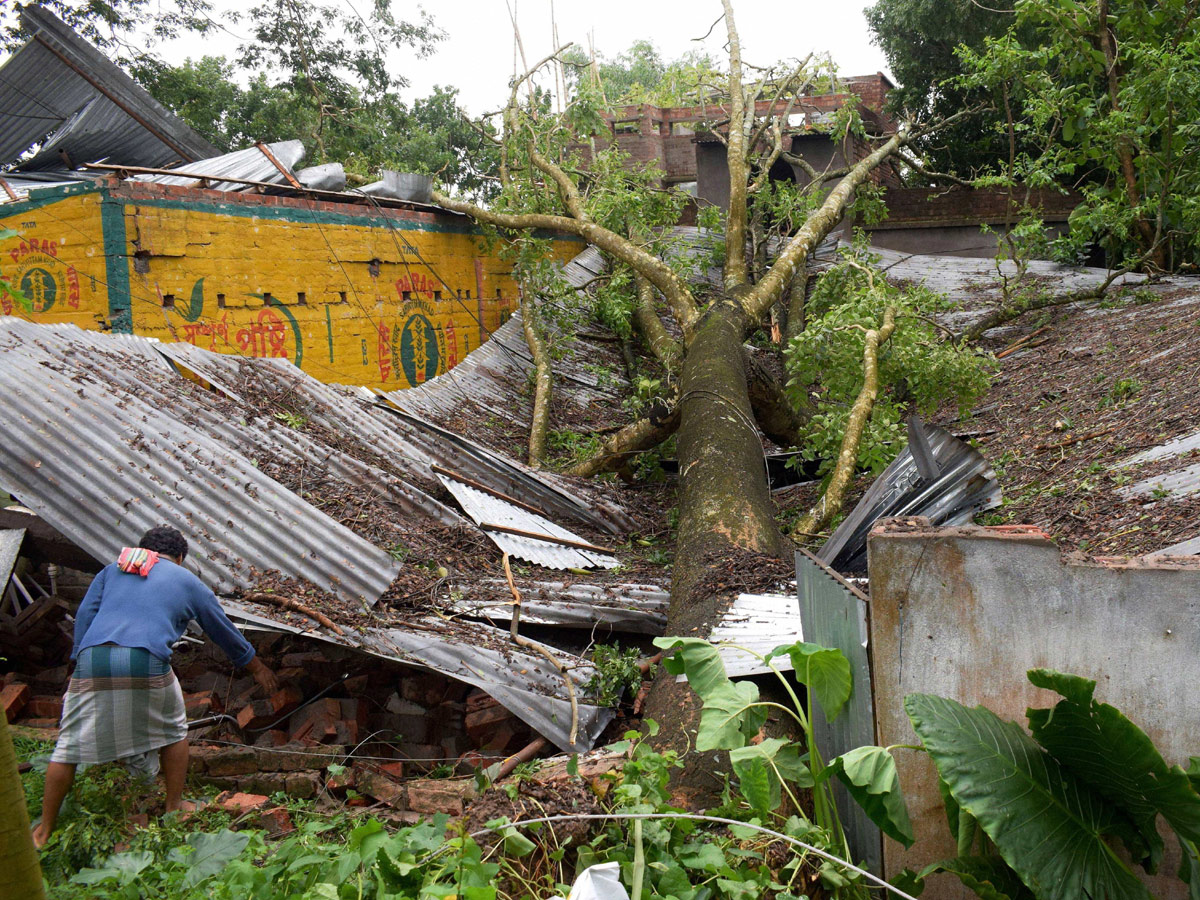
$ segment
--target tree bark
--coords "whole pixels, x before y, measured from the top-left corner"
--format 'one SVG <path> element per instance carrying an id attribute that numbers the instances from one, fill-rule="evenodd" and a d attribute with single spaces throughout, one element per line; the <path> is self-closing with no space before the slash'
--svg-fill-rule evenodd
<path id="1" fill-rule="evenodd" d="M 1114 113 L 1120 111 L 1120 77 L 1114 37 L 1108 23 L 1109 0 L 1098 0 L 1098 40 L 1105 58 L 1106 79 L 1111 107 Z M 1127 136 L 1118 136 L 1115 143 L 1125 187 L 1126 197 L 1131 209 L 1136 209 L 1141 205 L 1142 199 L 1138 184 L 1132 143 Z M 1145 251 L 1154 251 L 1156 242 L 1155 229 L 1144 216 L 1138 215 L 1137 228 Z M 1161 268 L 1164 261 L 1160 251 L 1154 254 L 1155 263 Z"/>
<path id="2" fill-rule="evenodd" d="M 607 472 L 620 470 L 629 464 L 633 456 L 654 448 L 676 431 L 680 422 L 679 406 L 652 414 L 622 428 L 605 441 L 599 453 L 569 469 L 568 474 L 579 477 L 592 477 Z"/>
<path id="3" fill-rule="evenodd" d="M 678 449 L 680 472 L 680 518 L 667 628 L 670 635 L 707 636 L 719 618 L 721 594 L 705 586 L 706 577 L 719 560 L 743 556 L 746 551 L 780 557 L 791 547 L 777 526 L 765 471 L 762 446 L 750 403 L 743 347 L 746 317 L 739 303 L 730 297 L 716 300 L 697 328 L 682 365 Z M 688 685 L 661 671 L 646 700 L 645 715 L 665 725 L 654 740 L 657 747 L 681 750 L 694 744 L 700 709 L 698 698 Z M 719 789 L 708 766 L 693 766 L 681 774 L 680 785 L 705 793 Z"/>
<path id="4" fill-rule="evenodd" d="M 894 307 L 887 307 L 881 327 L 867 332 L 863 352 L 863 385 L 850 411 L 837 462 L 824 495 L 795 526 L 795 531 L 805 534 L 814 534 L 827 525 L 840 510 L 848 487 L 855 472 L 861 440 L 878 394 L 878 351 L 894 332 L 896 311 Z"/>
<path id="5" fill-rule="evenodd" d="M 634 321 L 651 351 L 669 373 L 673 371 L 682 354 L 682 348 L 666 329 L 655 308 L 653 284 L 640 273 L 635 273 L 637 300 L 634 309 Z"/>
<path id="6" fill-rule="evenodd" d="M 0 817 L 0 897 L 25 898 L 29 900 L 40 900 L 44 897 L 43 884 L 37 852 L 34 848 L 25 798 L 9 727 L 4 713 L 0 710 L 0 808 L 5 811 Z"/>
<path id="7" fill-rule="evenodd" d="M 535 390 L 529 441 L 529 465 L 536 470 L 544 467 L 545 463 L 553 380 L 551 359 L 541 332 L 539 315 L 529 291 L 521 290 L 521 307 L 524 335 L 535 365 Z"/>
<path id="8" fill-rule="evenodd" d="M 800 431 L 806 421 L 806 416 L 799 414 L 788 399 L 780 382 L 759 359 L 747 351 L 745 360 L 749 397 L 756 421 L 765 436 L 781 447 L 795 446 L 799 441 Z"/>

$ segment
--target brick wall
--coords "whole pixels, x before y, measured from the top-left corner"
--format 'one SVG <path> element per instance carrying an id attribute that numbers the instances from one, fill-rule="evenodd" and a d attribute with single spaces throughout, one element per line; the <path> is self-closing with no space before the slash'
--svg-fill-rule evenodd
<path id="1" fill-rule="evenodd" d="M 889 186 L 885 199 L 889 212 L 888 218 L 880 226 L 886 228 L 915 228 L 963 226 L 984 224 L 995 225 L 1004 223 L 1009 212 L 1010 203 L 1006 192 L 965 188 L 900 188 L 893 181 Z M 1050 191 L 1035 191 L 1031 198 L 1031 205 L 1041 211 L 1048 222 L 1065 222 L 1080 199 L 1076 194 L 1065 195 Z M 1023 192 L 1019 192 L 1018 200 L 1023 199 Z"/>

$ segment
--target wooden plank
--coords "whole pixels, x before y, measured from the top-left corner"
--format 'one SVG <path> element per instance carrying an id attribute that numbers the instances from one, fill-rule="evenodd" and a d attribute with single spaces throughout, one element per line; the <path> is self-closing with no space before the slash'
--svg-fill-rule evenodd
<path id="1" fill-rule="evenodd" d="M 858 747 L 876 743 L 870 666 L 866 643 L 868 606 L 864 597 L 834 571 L 805 551 L 796 551 L 795 560 L 803 630 L 807 641 L 841 650 L 850 662 L 853 684 L 851 699 L 831 724 L 822 713 L 813 714 L 813 728 L 815 741 L 824 759 L 828 760 Z M 835 781 L 835 794 L 839 812 L 853 859 L 874 873 L 882 875 L 882 836 L 880 830 L 839 783 Z"/>

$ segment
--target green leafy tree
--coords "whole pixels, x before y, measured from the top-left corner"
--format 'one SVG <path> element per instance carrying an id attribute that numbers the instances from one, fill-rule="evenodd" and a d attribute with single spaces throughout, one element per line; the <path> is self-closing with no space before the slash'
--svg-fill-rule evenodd
<path id="1" fill-rule="evenodd" d="M 671 252 L 672 230 L 682 197 L 658 188 L 648 170 L 632 166 L 610 147 L 581 164 L 588 137 L 574 129 L 602 114 L 603 95 L 594 89 L 575 95 L 565 115 L 553 115 L 525 84 L 552 56 L 515 81 L 504 114 L 500 196 L 487 208 L 435 192 L 434 201 L 512 236 L 544 229 L 577 235 L 596 247 L 612 263 L 610 283 L 619 277 L 632 290 L 621 303 L 609 293 L 603 297 L 604 314 L 625 321 L 613 331 L 638 336 L 654 361 L 647 370 L 664 389 L 643 415 L 609 435 L 595 458 L 570 470 L 583 476 L 622 470 L 634 455 L 653 450 L 674 437 L 680 473 L 678 531 L 667 632 L 685 635 L 717 619 L 722 595 L 711 588 L 724 561 L 748 556 L 791 556 L 792 542 L 781 532 L 764 472 L 762 434 L 789 446 L 797 440 L 796 415 L 774 373 L 747 353 L 746 341 L 770 342 L 773 309 L 796 308 L 803 323 L 803 291 L 789 292 L 811 253 L 843 218 L 857 191 L 869 184 L 874 170 L 914 137 L 907 125 L 844 168 L 811 172 L 808 199 L 776 196 L 769 172 L 784 156 L 789 112 L 828 69 L 819 61 L 746 76 L 730 1 L 722 3 L 730 53 L 723 89 L 713 100 L 713 129 L 725 145 L 730 181 L 729 208 L 716 229 L 704 234 L 720 246 Z M 659 677 L 647 699 L 646 714 L 664 725 L 659 741 L 672 748 L 684 746 L 698 717 L 698 700 L 670 678 Z M 532 434 L 546 429 L 553 358 L 542 321 L 554 306 L 526 300 L 522 312 L 532 356 L 538 363 Z M 749 248 L 786 209 L 787 232 L 759 259 Z M 837 141 L 862 131 L 862 123 L 853 107 L 837 119 Z M 538 441 L 531 439 L 531 461 L 538 465 Z M 689 773 L 710 790 L 703 773 Z M 857 448 L 849 448 L 851 472 Z"/>
<path id="2" fill-rule="evenodd" d="M 1110 268 L 1170 270 L 1197 265 L 1200 222 L 1200 140 L 1200 29 L 1195 28 L 1196 4 L 1187 0 L 1165 0 L 1151 5 L 1135 0 L 1027 0 L 1018 5 L 1015 23 L 1003 36 L 986 40 L 983 50 L 960 49 L 969 87 L 989 90 L 1010 103 L 1005 111 L 1007 131 L 1026 148 L 1014 154 L 1006 179 L 1034 187 L 1075 186 L 1084 198 L 1070 218 L 1070 233 L 1054 245 L 1062 258 L 1078 260 L 1094 245 L 1104 249 Z"/>
<path id="3" fill-rule="evenodd" d="M 706 52 L 693 50 L 674 60 L 664 61 L 658 48 L 649 40 L 635 40 L 627 50 L 608 60 L 598 53 L 594 62 L 581 48 L 570 48 L 563 55 L 568 86 L 576 96 L 590 88 L 598 91 L 612 105 L 646 103 L 666 107 L 697 104 L 706 96 L 711 98 L 720 92 L 720 83 L 728 76 L 721 73 L 716 62 Z"/>
<path id="4" fill-rule="evenodd" d="M 883 51 L 891 72 L 900 84 L 889 94 L 889 107 L 898 114 L 925 114 L 945 119 L 970 107 L 992 107 L 970 118 L 951 125 L 913 146 L 932 170 L 970 175 L 1008 159 L 1008 143 L 1001 111 L 991 105 L 991 90 L 962 82 L 963 64 L 957 50 L 962 45 L 979 51 L 987 38 L 1002 36 L 1014 20 L 1012 0 L 981 3 L 970 0 L 878 0 L 864 11 L 875 42 Z"/>
<path id="5" fill-rule="evenodd" d="M 204 34 L 222 26 L 211 16 L 212 8 L 210 0 L 88 0 L 82 3 L 75 0 L 39 0 L 39 4 L 55 14 L 87 40 L 126 63 L 144 60 L 151 55 L 150 43 L 188 33 Z M 20 27 L 18 3 L 0 4 L 0 49 L 15 50 L 29 38 Z"/>

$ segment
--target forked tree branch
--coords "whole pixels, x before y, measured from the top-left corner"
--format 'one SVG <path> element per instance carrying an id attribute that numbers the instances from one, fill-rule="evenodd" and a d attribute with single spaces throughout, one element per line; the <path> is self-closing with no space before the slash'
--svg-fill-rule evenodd
<path id="1" fill-rule="evenodd" d="M 765 276 L 741 300 L 750 322 L 758 322 L 773 304 L 779 301 L 798 268 L 804 264 L 808 256 L 840 221 L 856 189 L 867 180 L 874 169 L 908 140 L 908 130 L 903 125 L 892 137 L 852 167 L 849 173 L 832 189 L 819 209 L 813 212 L 789 242 Z"/>

